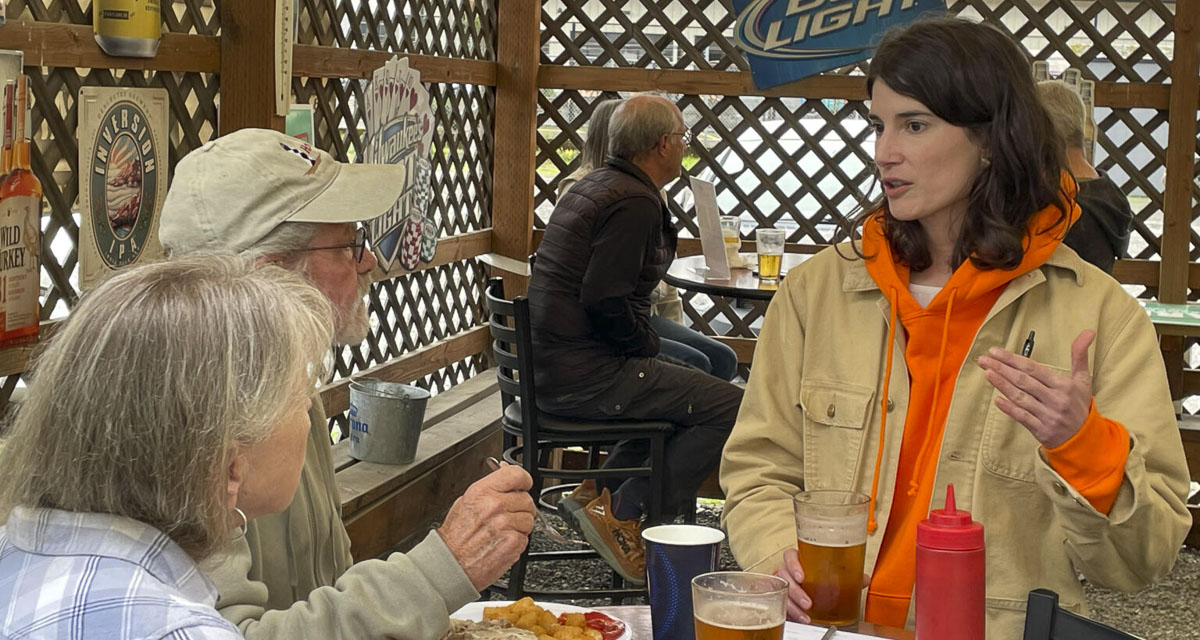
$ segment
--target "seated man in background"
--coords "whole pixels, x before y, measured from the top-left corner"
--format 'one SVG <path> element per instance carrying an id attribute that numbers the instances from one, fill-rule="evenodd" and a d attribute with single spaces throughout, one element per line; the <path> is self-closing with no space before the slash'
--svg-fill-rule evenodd
<path id="1" fill-rule="evenodd" d="M 660 339 L 660 354 L 725 380 L 733 380 L 737 374 L 737 356 L 731 347 L 684 325 L 682 300 L 676 288 L 662 281 L 650 295 L 650 323 Z M 609 153 L 609 123 L 613 112 L 623 100 L 611 99 L 596 104 L 588 123 L 587 137 L 580 153 L 580 167 L 568 176 L 560 180 L 557 191 L 558 200 L 582 178 L 603 165 Z M 573 512 L 574 500 L 567 500 L 560 503 Z M 660 197 L 666 202 L 665 193 L 660 190 Z"/>
<path id="2" fill-rule="evenodd" d="M 650 297 L 675 255 L 676 232 L 659 190 L 680 175 L 686 132 L 679 108 L 660 96 L 635 96 L 618 105 L 609 122 L 609 155 L 606 163 L 577 182 L 559 199 L 539 248 L 528 291 L 531 314 L 539 408 L 549 413 L 583 419 L 669 420 L 679 428 L 667 441 L 664 477 L 664 518 L 673 519 L 719 462 L 722 448 L 735 420 L 743 392 L 738 387 L 697 370 L 659 360 L 660 340 L 650 322 Z M 644 550 L 639 527 L 650 500 L 648 478 L 632 478 L 599 489 L 586 482 L 568 498 L 586 505 L 574 515 L 586 538 L 619 574 L 635 584 L 644 583 Z M 647 447 L 618 443 L 604 464 L 607 468 L 645 465 Z"/>
<path id="3" fill-rule="evenodd" d="M 451 508 L 442 525 L 408 553 L 353 564 L 334 472 L 330 433 L 319 393 L 312 397 L 307 447 L 299 487 L 287 511 L 254 520 L 228 554 L 214 557 L 202 567 L 220 591 L 216 609 L 248 638 L 392 638 L 437 640 L 449 627 L 449 616 L 503 574 L 525 548 L 533 523 L 532 480 L 523 469 L 509 465 L 473 483 Z M 337 345 L 361 344 L 367 334 L 370 320 L 362 297 L 368 292 L 376 259 L 356 223 L 376 217 L 391 208 L 404 184 L 397 165 L 341 164 L 325 152 L 274 130 L 242 129 L 208 143 L 179 160 L 162 212 L 158 236 L 170 257 L 201 253 L 233 253 L 298 272 L 332 303 L 334 340 Z"/>
<path id="4" fill-rule="evenodd" d="M 1084 150 L 1085 105 L 1074 88 L 1057 79 L 1038 83 L 1039 96 L 1065 143 L 1069 170 L 1078 183 L 1076 202 L 1081 208 L 1081 216 L 1066 235 L 1065 244 L 1076 251 L 1084 260 L 1111 274 L 1116 259 L 1125 257 L 1128 248 L 1133 215 L 1126 195 L 1106 176 L 1091 165 Z"/>

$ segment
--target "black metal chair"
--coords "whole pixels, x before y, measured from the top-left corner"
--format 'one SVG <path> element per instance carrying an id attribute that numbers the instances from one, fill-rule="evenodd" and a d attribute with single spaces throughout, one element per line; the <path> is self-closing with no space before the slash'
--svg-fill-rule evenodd
<path id="1" fill-rule="evenodd" d="M 1030 592 L 1028 597 L 1026 621 L 1023 640 L 1139 640 L 1136 636 L 1128 634 L 1101 623 L 1060 608 L 1058 594 L 1048 589 L 1035 589 Z"/>
<path id="2" fill-rule="evenodd" d="M 497 376 L 503 404 L 504 458 L 509 463 L 522 465 L 533 478 L 533 496 L 539 508 L 553 511 L 558 498 L 585 479 L 597 480 L 640 476 L 649 478 L 651 494 L 647 517 L 650 522 L 658 522 L 662 512 L 662 477 L 656 470 L 662 470 L 666 439 L 676 427 L 666 421 L 608 421 L 582 420 L 550 415 L 537 409 L 528 300 L 523 297 L 505 300 L 502 279 L 491 278 L 485 291 Z M 642 595 L 644 588 L 629 588 L 615 571 L 611 588 L 569 591 L 526 590 L 524 584 L 528 563 L 539 561 L 563 561 L 600 557 L 593 549 L 531 552 L 528 547 L 511 569 L 508 585 L 504 589 L 512 600 L 527 595 L 546 598 L 620 598 Z M 624 440 L 649 440 L 651 466 L 597 469 L 598 448 Z M 550 463 L 550 452 L 568 447 L 583 447 L 589 449 L 587 470 L 554 469 Z M 547 480 L 560 480 L 547 488 Z"/>

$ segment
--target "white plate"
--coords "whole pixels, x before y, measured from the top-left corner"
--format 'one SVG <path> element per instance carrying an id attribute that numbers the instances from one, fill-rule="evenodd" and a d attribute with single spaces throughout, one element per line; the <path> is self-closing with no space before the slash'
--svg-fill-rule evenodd
<path id="1" fill-rule="evenodd" d="M 475 621 L 481 621 L 483 617 L 483 611 L 485 607 L 501 607 L 511 605 L 513 601 L 480 601 L 469 603 L 453 613 L 449 617 L 453 619 Z M 563 613 L 588 613 L 596 610 L 567 604 L 534 602 L 539 606 L 557 616 Z M 631 640 L 632 636 L 629 625 L 625 621 L 613 616 L 608 617 L 621 621 L 625 626 L 624 633 L 615 640 Z"/>

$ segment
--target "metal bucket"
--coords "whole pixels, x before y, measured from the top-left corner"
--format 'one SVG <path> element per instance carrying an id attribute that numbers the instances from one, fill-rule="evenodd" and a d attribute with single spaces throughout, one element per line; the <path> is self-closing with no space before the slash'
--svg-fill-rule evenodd
<path id="1" fill-rule="evenodd" d="M 383 381 L 371 378 L 355 379 L 350 384 L 349 422 L 350 426 L 350 455 L 361 461 L 391 464 L 410 464 L 415 457 L 427 402 L 430 396 L 429 392 L 414 386 Z"/>

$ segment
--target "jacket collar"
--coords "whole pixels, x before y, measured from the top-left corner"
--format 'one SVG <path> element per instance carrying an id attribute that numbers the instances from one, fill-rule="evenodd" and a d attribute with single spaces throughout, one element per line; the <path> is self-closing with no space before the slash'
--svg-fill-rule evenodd
<path id="1" fill-rule="evenodd" d="M 656 194 L 660 194 L 660 189 L 643 170 L 633 163 L 625 159 L 613 156 L 608 156 L 606 160 L 606 166 L 628 174 L 636 178 L 643 183 Z"/>
<path id="2" fill-rule="evenodd" d="M 1013 283 L 1026 282 L 1031 286 L 1045 280 L 1046 267 L 1063 269 L 1072 275 L 1077 285 L 1083 285 L 1083 260 L 1064 244 L 1056 248 L 1052 254 L 1041 267 L 1032 271 Z M 843 277 L 842 289 L 846 292 L 878 291 L 879 287 L 867 270 L 864 260 L 854 256 L 849 261 Z M 849 243 L 841 245 L 843 253 L 853 255 Z M 1017 293 L 1027 290 L 1026 286 Z"/>
<path id="3" fill-rule="evenodd" d="M 215 605 L 218 593 L 210 580 L 201 573 L 193 559 L 167 535 L 140 521 L 110 514 L 75 512 L 53 509 L 18 506 L 11 511 L 6 527 L 9 540 L 14 546 L 29 553 L 56 556 L 96 556 L 124 561 L 140 567 L 162 583 L 173 586 L 191 600 Z"/>

